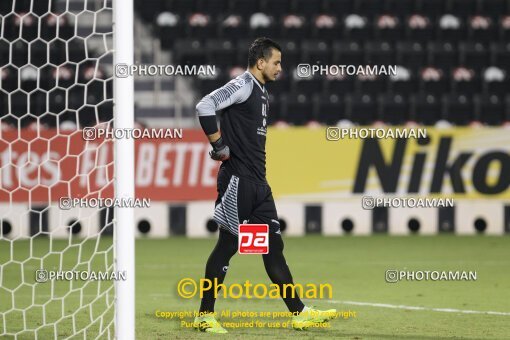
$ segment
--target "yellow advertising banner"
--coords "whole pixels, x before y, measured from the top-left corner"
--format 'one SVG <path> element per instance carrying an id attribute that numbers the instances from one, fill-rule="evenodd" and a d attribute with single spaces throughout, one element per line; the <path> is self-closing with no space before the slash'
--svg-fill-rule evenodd
<path id="1" fill-rule="evenodd" d="M 309 128 L 271 128 L 268 134 L 267 149 L 267 175 L 275 198 L 290 198 L 308 200 L 351 198 L 366 194 L 383 195 L 443 197 L 484 199 L 489 198 L 510 199 L 510 128 L 455 128 L 441 129 L 429 127 L 412 128 L 404 127 L 380 128 L 359 127 L 353 128 L 320 127 L 315 129 Z"/>

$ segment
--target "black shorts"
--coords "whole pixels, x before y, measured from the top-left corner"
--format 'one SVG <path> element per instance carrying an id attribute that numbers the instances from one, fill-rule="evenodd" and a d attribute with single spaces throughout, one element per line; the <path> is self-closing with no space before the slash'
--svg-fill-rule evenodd
<path id="1" fill-rule="evenodd" d="M 270 186 L 266 183 L 259 183 L 239 177 L 230 173 L 223 165 L 219 170 L 217 183 L 218 197 L 215 203 L 214 218 L 221 228 L 237 236 L 239 224 L 269 224 L 269 231 L 280 234 L 280 225 L 278 221 L 277 213 Z"/>

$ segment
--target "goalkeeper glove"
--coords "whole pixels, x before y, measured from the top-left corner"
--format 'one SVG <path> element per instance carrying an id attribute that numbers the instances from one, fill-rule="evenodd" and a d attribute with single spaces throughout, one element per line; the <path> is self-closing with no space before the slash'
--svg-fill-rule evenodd
<path id="1" fill-rule="evenodd" d="M 213 148 L 213 150 L 209 152 L 210 157 L 214 160 L 219 161 L 224 161 L 229 159 L 230 157 L 230 150 L 228 146 L 223 143 L 223 139 L 222 139 L 221 135 L 220 138 L 214 142 L 210 142 Z"/>

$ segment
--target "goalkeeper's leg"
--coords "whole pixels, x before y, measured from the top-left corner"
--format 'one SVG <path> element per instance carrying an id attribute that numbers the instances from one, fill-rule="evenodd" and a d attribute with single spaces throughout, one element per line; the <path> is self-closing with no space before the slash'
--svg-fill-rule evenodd
<path id="1" fill-rule="evenodd" d="M 336 313 L 336 309 L 330 309 L 325 311 L 315 309 L 312 307 L 305 306 L 294 289 L 289 285 L 284 292 L 283 288 L 285 284 L 293 284 L 293 279 L 289 268 L 283 254 L 283 241 L 279 233 L 270 232 L 269 243 L 269 253 L 263 255 L 264 264 L 268 275 L 273 283 L 279 285 L 281 294 L 284 296 L 283 299 L 289 311 L 293 313 L 292 320 L 292 327 L 297 330 L 303 330 L 308 328 L 317 323 L 325 322 L 335 317 Z"/>
<path id="2" fill-rule="evenodd" d="M 222 228 L 219 228 L 219 237 L 216 245 L 209 257 L 206 265 L 205 278 L 209 280 L 213 284 L 216 277 L 218 284 L 223 283 L 229 264 L 229 262 L 232 257 L 238 250 L 238 241 L 237 237 Z M 202 301 L 201 299 L 200 313 L 210 313 L 214 312 L 215 298 L 215 293 L 213 288 L 208 290 L 204 291 Z"/>
<path id="3" fill-rule="evenodd" d="M 270 232 L 269 235 L 269 253 L 263 255 L 263 261 L 267 273 L 272 282 L 280 287 L 280 292 L 289 311 L 293 313 L 298 313 L 302 311 L 305 306 L 304 305 L 297 293 L 292 287 L 288 286 L 285 292 L 283 288 L 285 284 L 293 284 L 293 279 L 289 268 L 284 257 L 283 252 L 284 244 L 280 233 Z"/>

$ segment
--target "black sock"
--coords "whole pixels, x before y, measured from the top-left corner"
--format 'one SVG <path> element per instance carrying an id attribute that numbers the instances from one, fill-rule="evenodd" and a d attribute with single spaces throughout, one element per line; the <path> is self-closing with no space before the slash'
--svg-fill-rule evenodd
<path id="1" fill-rule="evenodd" d="M 238 250 L 238 241 L 237 237 L 226 231 L 220 228 L 218 241 L 215 247 L 209 257 L 206 265 L 205 278 L 209 280 L 213 285 L 216 277 L 218 285 L 219 284 L 223 283 L 229 264 L 229 262 L 232 257 Z M 214 288 L 203 292 L 203 297 L 201 301 L 200 313 L 209 313 L 214 312 L 215 296 Z"/>
<path id="2" fill-rule="evenodd" d="M 213 283 L 216 277 L 218 285 L 223 283 L 230 260 L 238 249 L 238 238 L 221 228 L 218 241 L 207 262 L 205 277 Z M 293 284 L 293 279 L 283 254 L 284 245 L 280 234 L 269 233 L 269 253 L 263 255 L 264 266 L 268 275 L 273 283 L 279 285 L 281 294 L 283 295 L 283 284 Z M 283 299 L 290 312 L 301 312 L 304 306 L 296 291 L 292 295 L 292 288 L 288 286 Z M 201 301 L 200 313 L 209 313 L 214 312 L 215 297 L 214 296 L 214 290 L 206 290 Z"/>
<path id="3" fill-rule="evenodd" d="M 284 257 L 283 252 L 284 245 L 280 234 L 272 233 L 269 234 L 269 253 L 263 255 L 264 266 L 268 275 L 273 283 L 279 285 L 281 295 L 284 296 L 283 287 L 284 284 L 293 284 L 293 279 L 289 268 Z M 303 311 L 304 305 L 295 290 L 292 296 L 292 287 L 287 287 L 285 294 L 286 297 L 283 299 L 289 311 L 294 313 Z"/>

